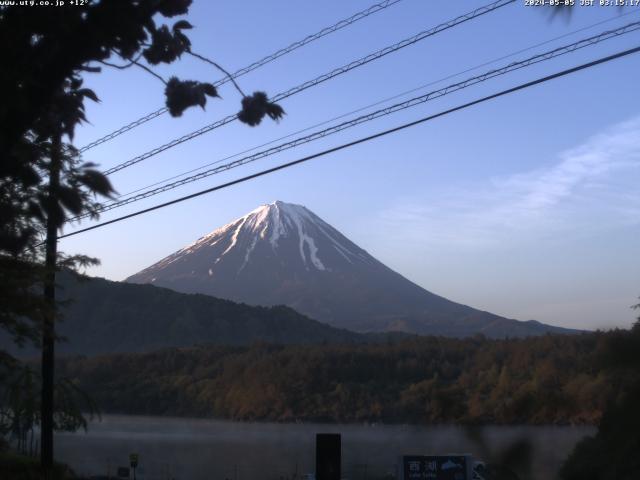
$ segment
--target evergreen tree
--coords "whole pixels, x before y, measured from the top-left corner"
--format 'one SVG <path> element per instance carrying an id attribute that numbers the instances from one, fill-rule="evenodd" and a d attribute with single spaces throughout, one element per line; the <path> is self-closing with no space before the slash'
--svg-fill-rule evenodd
<path id="1" fill-rule="evenodd" d="M 120 69 L 138 67 L 163 80 L 167 109 L 172 116 L 180 116 L 189 107 L 206 105 L 207 99 L 219 96 L 211 83 L 173 78 L 165 81 L 150 68 L 161 63 L 170 64 L 185 54 L 191 54 L 216 66 L 215 62 L 192 53 L 190 40 L 184 32 L 192 27 L 186 20 L 179 20 L 171 26 L 155 24 L 158 18 L 168 19 L 187 13 L 192 0 L 123 0 L 95 2 L 76 8 L 26 8 L 19 6 L 0 6 L 0 63 L 4 72 L 0 77 L 0 180 L 0 266 L 1 272 L 0 299 L 5 301 L 0 318 L 0 326 L 19 342 L 39 339 L 43 349 L 42 370 L 42 461 L 47 475 L 51 472 L 53 453 L 54 403 L 55 272 L 60 268 L 95 261 L 84 257 L 61 258 L 57 251 L 57 234 L 69 217 L 86 213 L 95 216 L 98 208 L 97 197 L 110 197 L 115 191 L 107 179 L 91 162 L 83 162 L 72 143 L 75 128 L 85 120 L 84 103 L 86 99 L 98 101 L 97 94 L 82 86 L 82 73 L 99 73 L 102 66 Z M 264 116 L 280 119 L 285 111 L 271 102 L 263 91 L 249 96 L 243 95 L 239 119 L 251 126 L 259 124 Z M 5 354 L 0 359 L 10 361 Z"/>

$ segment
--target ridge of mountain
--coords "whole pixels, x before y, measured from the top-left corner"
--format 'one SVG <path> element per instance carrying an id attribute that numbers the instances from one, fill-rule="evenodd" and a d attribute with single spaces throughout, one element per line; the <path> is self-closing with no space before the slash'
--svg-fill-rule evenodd
<path id="1" fill-rule="evenodd" d="M 287 305 L 307 316 L 336 327 L 359 332 L 375 332 L 398 331 L 423 335 L 466 336 L 480 333 L 490 337 L 523 336 L 551 333 L 574 333 L 578 331 L 530 321 L 524 322 L 506 318 L 449 300 L 426 290 L 386 266 L 304 206 L 277 201 L 260 207 L 204 236 L 125 280 L 131 283 L 148 283 L 185 293 L 199 293 L 254 305 Z"/>
<path id="2" fill-rule="evenodd" d="M 150 285 L 135 285 L 98 278 L 81 277 L 65 272 L 59 274 L 57 295 L 61 302 L 61 320 L 57 322 L 56 332 L 63 340 L 56 345 L 56 355 L 76 354 L 89 355 L 112 353 L 146 352 L 172 347 L 190 347 L 196 345 L 246 346 L 256 342 L 284 344 L 359 343 L 369 340 L 360 334 L 332 327 L 308 318 L 286 306 L 256 307 L 199 294 L 186 294 Z M 31 348 L 20 349 L 12 344 L 6 335 L 0 335 L 0 347 L 22 357 L 36 354 L 38 350 Z"/>

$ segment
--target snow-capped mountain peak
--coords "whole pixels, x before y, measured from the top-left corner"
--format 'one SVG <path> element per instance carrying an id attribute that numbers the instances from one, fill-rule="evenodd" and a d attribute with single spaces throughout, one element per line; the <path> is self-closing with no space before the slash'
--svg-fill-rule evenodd
<path id="1" fill-rule="evenodd" d="M 276 201 L 262 206 L 219 228 L 127 279 L 136 283 L 150 283 L 186 293 L 200 293 L 256 305 L 287 305 L 314 319 L 345 328 L 362 331 L 401 330 L 417 333 L 432 333 L 458 336 L 479 333 L 495 336 L 516 335 L 528 329 L 542 332 L 547 330 L 504 318 L 447 300 L 420 287 L 384 265 L 304 206 Z"/>
<path id="2" fill-rule="evenodd" d="M 304 267 L 324 271 L 336 268 L 336 257 L 349 263 L 368 260 L 366 252 L 356 246 L 331 226 L 303 206 L 278 201 L 257 208 L 243 216 L 211 232 L 159 262 L 141 273 L 166 267 L 197 252 L 206 252 L 210 266 L 207 272 L 210 277 L 214 272 L 208 273 L 227 256 L 235 257 L 240 254 L 242 260 L 238 266 L 238 273 L 244 269 L 251 260 L 258 244 L 267 244 L 276 255 L 284 242 L 287 247 L 293 242 Z"/>

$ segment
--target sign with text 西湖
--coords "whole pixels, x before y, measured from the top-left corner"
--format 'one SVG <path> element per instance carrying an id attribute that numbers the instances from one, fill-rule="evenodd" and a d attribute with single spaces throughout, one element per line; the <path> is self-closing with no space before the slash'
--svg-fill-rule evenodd
<path id="1" fill-rule="evenodd" d="M 470 480 L 468 474 L 468 468 L 469 464 L 467 456 L 460 455 L 417 456 L 402 456 L 402 468 L 403 480 Z"/>

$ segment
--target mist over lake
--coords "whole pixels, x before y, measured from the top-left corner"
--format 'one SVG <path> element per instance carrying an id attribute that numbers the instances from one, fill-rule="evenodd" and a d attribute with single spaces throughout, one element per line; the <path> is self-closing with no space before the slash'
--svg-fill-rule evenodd
<path id="1" fill-rule="evenodd" d="M 431 454 L 470 453 L 482 459 L 479 446 L 470 439 L 463 427 L 449 426 L 300 424 L 246 423 L 193 419 L 115 415 L 104 415 L 101 422 L 92 422 L 87 433 L 59 434 L 56 438 L 56 460 L 70 464 L 78 473 L 90 475 L 115 473 L 117 466 L 127 466 L 130 452 L 140 455 L 139 480 L 174 478 L 178 480 L 196 480 L 213 479 L 246 480 L 258 478 L 278 480 L 315 472 L 315 433 L 342 433 L 342 477 L 351 480 L 370 480 L 394 474 L 397 457 L 404 454 Z M 562 462 L 580 439 L 595 432 L 595 427 L 523 426 L 490 426 L 482 428 L 487 446 L 494 453 L 514 442 L 526 437 L 533 445 L 533 479 L 552 479 Z"/>

